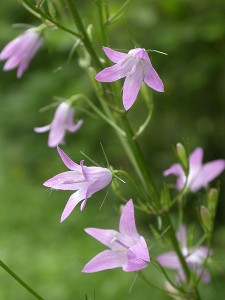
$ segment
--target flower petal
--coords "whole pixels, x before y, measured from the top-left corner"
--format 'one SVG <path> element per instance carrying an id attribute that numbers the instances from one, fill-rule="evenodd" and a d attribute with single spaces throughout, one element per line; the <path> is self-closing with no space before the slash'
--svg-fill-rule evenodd
<path id="1" fill-rule="evenodd" d="M 170 175 L 174 175 L 178 177 L 177 180 L 176 185 L 178 190 L 181 190 L 183 187 L 186 181 L 186 177 L 183 170 L 182 171 L 182 167 L 178 164 L 173 164 L 172 166 L 163 172 L 163 175 L 166 176 Z"/>
<path id="2" fill-rule="evenodd" d="M 99 241 L 106 246 L 112 249 L 113 250 L 117 248 L 115 247 L 113 247 L 115 243 L 114 243 L 116 238 L 118 234 L 118 232 L 114 230 L 101 229 L 95 228 L 86 228 L 85 231 L 87 233 L 91 236 L 95 238 L 95 239 Z"/>
<path id="3" fill-rule="evenodd" d="M 122 60 L 126 58 L 128 55 L 128 54 L 116 51 L 112 49 L 107 47 L 103 47 L 103 50 L 108 58 L 115 63 L 117 63 Z"/>
<path id="4" fill-rule="evenodd" d="M 126 77 L 123 88 L 123 104 L 125 109 L 128 110 L 133 104 L 136 99 L 142 83 L 144 77 L 143 72 L 143 67 L 141 62 L 139 62 L 136 66 L 136 68 L 134 72 Z"/>
<path id="5" fill-rule="evenodd" d="M 196 179 L 194 181 L 191 187 L 191 190 L 194 192 L 198 191 L 201 187 L 206 188 L 209 182 L 210 182 L 220 175 L 224 170 L 225 168 L 225 161 L 221 159 L 222 160 L 217 160 L 204 164 Z"/>
<path id="6" fill-rule="evenodd" d="M 128 249 L 132 252 L 132 253 L 136 255 L 136 257 L 145 261 L 149 262 L 150 260 L 148 248 L 145 240 L 141 235 L 140 238 L 138 242 L 139 243 L 137 243 L 133 246 Z"/>
<path id="7" fill-rule="evenodd" d="M 112 82 L 120 79 L 128 75 L 131 70 L 132 70 L 133 64 L 133 58 L 127 58 L 123 61 L 122 61 L 111 67 L 106 68 L 97 74 L 95 78 L 97 81 L 104 82 Z"/>
<path id="8" fill-rule="evenodd" d="M 142 260 L 138 258 L 129 250 L 128 249 L 127 258 L 127 263 L 123 268 L 124 271 L 128 272 L 132 272 L 140 270 L 147 267 L 148 265 L 147 263 Z"/>
<path id="9" fill-rule="evenodd" d="M 36 127 L 35 126 L 34 131 L 38 133 L 42 133 L 50 130 L 51 125 L 47 125 L 45 126 L 40 127 Z"/>
<path id="10" fill-rule="evenodd" d="M 88 184 L 86 183 L 82 174 L 78 174 L 74 171 L 69 171 L 61 173 L 60 173 L 46 181 L 43 185 L 50 188 L 58 190 L 77 190 L 81 188 L 82 187 L 86 187 L 87 189 Z"/>
<path id="11" fill-rule="evenodd" d="M 177 270 L 181 269 L 181 266 L 178 258 L 175 252 L 173 251 L 169 251 L 171 252 L 167 252 L 161 255 L 157 256 L 157 261 L 163 266 L 167 268 L 173 269 L 177 269 Z"/>
<path id="12" fill-rule="evenodd" d="M 71 108 L 68 113 L 65 126 L 68 131 L 72 132 L 76 132 L 81 126 L 83 124 L 83 120 L 78 120 L 76 124 L 75 125 L 73 121 L 74 115 L 74 110 L 75 109 Z"/>
<path id="13" fill-rule="evenodd" d="M 60 148 L 61 147 L 57 147 L 57 150 L 63 162 L 70 170 L 74 170 L 79 171 L 81 172 L 81 168 L 80 165 L 77 164 L 68 157 Z"/>
<path id="14" fill-rule="evenodd" d="M 119 231 L 124 235 L 130 237 L 134 239 L 139 239 L 139 235 L 136 229 L 135 221 L 134 216 L 134 208 L 132 200 L 130 199 L 126 204 L 123 209 L 120 219 L 119 227 Z"/>
<path id="15" fill-rule="evenodd" d="M 66 120 L 70 107 L 66 102 L 62 102 L 58 107 L 56 110 L 53 120 L 51 124 L 51 128 L 49 136 L 48 143 L 49 147 L 54 147 L 61 143 L 62 143 L 63 140 L 65 135 L 66 130 L 65 125 Z"/>
<path id="16" fill-rule="evenodd" d="M 122 252 L 115 252 L 111 250 L 105 250 L 94 257 L 90 262 L 86 264 L 82 271 L 82 272 L 86 273 L 90 273 L 97 272 L 108 269 L 113 269 L 118 267 L 122 267 L 126 262 L 126 253 Z"/>
<path id="17" fill-rule="evenodd" d="M 144 81 L 148 86 L 155 90 L 159 92 L 164 92 L 164 86 L 162 81 L 157 73 L 150 63 L 149 63 L 145 65 L 145 68 Z"/>
<path id="18" fill-rule="evenodd" d="M 190 174 L 192 171 L 192 169 L 196 169 L 198 173 L 202 167 L 203 153 L 204 153 L 202 148 L 199 147 L 197 148 L 190 154 L 189 160 L 190 170 Z"/>
<path id="19" fill-rule="evenodd" d="M 84 199 L 86 194 L 86 189 L 84 188 L 80 189 L 78 191 L 71 195 L 65 207 L 61 216 L 61 221 L 59 222 L 63 222 L 70 214 L 78 203 Z"/>

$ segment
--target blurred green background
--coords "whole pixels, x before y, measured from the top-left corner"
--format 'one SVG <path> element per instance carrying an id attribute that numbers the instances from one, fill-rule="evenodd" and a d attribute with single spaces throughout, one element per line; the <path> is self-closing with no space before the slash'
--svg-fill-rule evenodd
<path id="1" fill-rule="evenodd" d="M 87 76 L 78 65 L 76 52 L 67 64 L 68 56 L 74 41 L 70 36 L 58 30 L 46 32 L 46 42 L 31 63 L 29 69 L 20 80 L 16 80 L 16 71 L 0 72 L 0 93 L 1 97 L 0 114 L 0 250 L 0 258 L 46 299 L 95 299 L 119 299 L 169 299 L 166 295 L 148 287 L 140 279 L 136 280 L 131 291 L 129 290 L 135 279 L 135 274 L 126 273 L 119 269 L 92 274 L 81 274 L 82 267 L 96 254 L 105 247 L 84 233 L 83 227 L 117 228 L 119 219 L 118 208 L 120 201 L 110 192 L 101 210 L 99 209 L 106 192 L 105 190 L 93 196 L 82 213 L 77 208 L 63 224 L 59 223 L 60 215 L 71 192 L 55 191 L 51 192 L 42 186 L 43 182 L 58 173 L 66 171 L 55 149 L 47 148 L 47 134 L 35 134 L 32 127 L 48 124 L 53 116 L 54 110 L 39 114 L 39 109 L 51 103 L 54 95 L 66 98 L 75 93 L 86 93 L 94 101 L 95 97 Z M 110 42 L 109 46 L 116 49 L 129 49 L 134 48 L 130 32 L 138 44 L 147 49 L 157 49 L 170 54 L 166 56 L 154 53 L 150 55 L 153 64 L 165 84 L 165 94 L 154 93 L 154 113 L 151 125 L 139 139 L 149 165 L 159 188 L 163 182 L 162 173 L 175 159 L 172 146 L 179 142 L 185 142 L 191 152 L 196 146 L 202 146 L 205 151 L 204 161 L 225 157 L 224 127 L 225 109 L 225 69 L 224 60 L 225 46 L 224 41 L 225 31 L 224 20 L 225 4 L 224 0 L 169 0 L 133 0 L 123 17 L 116 23 L 109 27 Z M 85 158 L 80 154 L 80 149 L 101 164 L 106 165 L 99 143 L 102 142 L 111 164 L 117 169 L 121 167 L 133 171 L 114 133 L 109 126 L 79 111 L 75 117 L 85 119 L 82 129 L 74 135 L 68 135 L 63 149 L 76 161 Z M 203 299 L 224 299 L 225 290 L 224 283 L 225 212 L 224 193 L 224 174 L 220 178 L 222 190 L 218 210 L 214 240 L 214 258 L 217 266 L 212 269 L 212 283 L 208 285 L 200 285 L 200 291 Z M 21 33 L 24 29 L 12 27 L 11 24 L 22 23 L 39 25 L 39 21 L 32 16 L 16 1 L 0 0 L 1 21 L 0 50 L 7 43 Z M 32 299 L 34 298 L 4 271 L 0 268 L 0 300 L 13 299 Z M 104 57 L 99 38 L 98 17 L 94 1 L 83 1 L 78 4 L 85 25 L 93 24 L 95 33 L 94 43 L 99 55 Z M 129 116 L 134 126 L 140 124 L 146 115 L 141 98 L 130 111 Z M 150 220 L 137 211 L 137 227 L 151 244 L 151 237 L 147 227 Z M 157 284 L 162 284 L 161 274 L 150 265 L 144 273 Z M 123 1 L 109 1 L 112 13 L 116 11 Z M 195 202 L 187 206 L 189 213 L 196 216 Z M 131 188 L 126 191 L 126 197 L 136 197 Z M 150 255 L 157 256 L 157 245 L 153 245 Z"/>

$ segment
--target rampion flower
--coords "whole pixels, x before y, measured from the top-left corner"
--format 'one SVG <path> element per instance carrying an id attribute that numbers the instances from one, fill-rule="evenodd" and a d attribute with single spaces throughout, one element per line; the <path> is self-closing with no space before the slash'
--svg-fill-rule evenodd
<path id="1" fill-rule="evenodd" d="M 73 108 L 66 102 L 62 102 L 58 107 L 56 110 L 53 120 L 50 124 L 42 127 L 36 127 L 35 126 L 34 131 L 38 133 L 42 133 L 48 131 L 50 131 L 48 141 L 48 146 L 51 147 L 55 147 L 59 144 L 62 144 L 64 141 L 64 137 L 67 131 L 75 133 L 81 126 L 83 124 L 83 120 L 78 120 L 76 124 L 73 123 L 74 113 L 75 112 Z"/>
<path id="2" fill-rule="evenodd" d="M 40 30 L 36 28 L 32 28 L 27 30 L 21 35 L 16 38 L 6 45 L 0 54 L 0 60 L 7 60 L 3 68 L 4 71 L 8 71 L 18 67 L 17 78 L 20 78 L 28 67 L 31 60 L 34 56 L 43 43 L 43 39 L 40 34 Z"/>
<path id="3" fill-rule="evenodd" d="M 210 275 L 207 269 L 203 269 L 203 265 L 205 260 L 208 255 L 212 255 L 212 251 L 208 249 L 208 248 L 204 246 L 200 246 L 195 248 L 187 248 L 186 226 L 182 226 L 180 230 L 177 233 L 177 239 L 180 243 L 181 250 L 186 262 L 190 268 L 196 275 L 197 277 L 201 276 L 201 280 L 206 283 L 210 281 Z M 178 257 L 175 251 L 171 251 L 160 255 L 157 257 L 157 261 L 163 266 L 170 269 L 174 269 L 178 271 L 178 276 L 177 281 L 180 282 L 180 281 L 185 282 L 185 276 L 181 265 Z"/>
<path id="4" fill-rule="evenodd" d="M 128 110 L 133 104 L 136 99 L 142 83 L 143 82 L 153 89 L 159 92 L 164 92 L 164 87 L 162 82 L 152 65 L 148 55 L 144 48 L 138 48 L 130 50 L 127 54 L 120 52 L 114 50 L 107 47 L 103 47 L 103 50 L 110 60 L 116 63 L 114 66 L 106 68 L 96 75 L 96 80 L 103 82 L 112 82 L 122 78 L 126 77 L 123 88 L 123 104 L 125 109 Z"/>
<path id="5" fill-rule="evenodd" d="M 100 271 L 108 269 L 113 269 L 118 267 L 122 267 L 124 271 L 129 272 L 137 271 L 141 269 L 145 268 L 150 260 L 148 249 L 144 238 L 138 234 L 135 223 L 134 214 L 134 209 L 132 200 L 129 200 L 123 209 L 120 219 L 119 228 L 119 232 L 114 230 L 109 230 L 93 228 L 89 228 L 85 229 L 87 233 L 99 241 L 103 244 L 110 248 L 110 250 L 106 250 L 100 253 L 93 258 L 90 262 L 86 264 L 82 272 L 91 273 Z"/>
<path id="6" fill-rule="evenodd" d="M 202 188 L 206 188 L 209 182 L 213 180 L 223 172 L 225 168 L 225 160 L 221 159 L 217 160 L 204 164 L 202 163 L 203 155 L 203 149 L 199 147 L 194 150 L 191 154 L 189 158 L 189 174 L 187 179 L 185 174 L 180 164 L 177 163 L 172 165 L 171 167 L 163 172 L 164 177 L 172 174 L 178 177 L 176 184 L 178 190 L 180 190 L 184 187 L 185 183 L 188 190 L 189 188 L 192 192 L 196 192 Z"/>
<path id="7" fill-rule="evenodd" d="M 74 162 L 58 147 L 57 148 L 58 152 L 61 158 L 64 163 L 71 171 L 64 172 L 57 175 L 53 177 L 44 183 L 44 186 L 49 187 L 53 189 L 60 190 L 75 190 L 76 192 L 71 195 L 65 207 L 61 217 L 61 222 L 65 220 L 73 210 L 78 203 L 82 201 L 81 206 L 81 211 L 83 210 L 86 204 L 88 198 L 89 198 L 96 192 L 104 188 L 109 185 L 112 180 L 112 173 L 108 169 L 99 167 L 88 167 L 83 165 L 83 159 L 79 165 Z"/>

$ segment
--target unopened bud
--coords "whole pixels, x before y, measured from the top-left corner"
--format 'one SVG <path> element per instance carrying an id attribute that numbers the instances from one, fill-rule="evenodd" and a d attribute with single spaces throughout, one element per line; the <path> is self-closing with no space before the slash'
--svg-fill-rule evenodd
<path id="1" fill-rule="evenodd" d="M 188 171 L 188 163 L 186 151 L 184 147 L 181 143 L 177 143 L 176 148 L 178 159 L 181 164 L 182 168 L 184 169 L 185 173 Z"/>
<path id="2" fill-rule="evenodd" d="M 208 232 L 210 232 L 212 228 L 212 223 L 211 216 L 209 211 L 206 207 L 202 205 L 200 208 L 200 214 L 203 226 L 204 229 Z"/>
<path id="3" fill-rule="evenodd" d="M 208 193 L 208 208 L 211 214 L 214 216 L 215 214 L 216 209 L 218 200 L 219 193 L 218 189 L 214 188 L 211 188 Z"/>

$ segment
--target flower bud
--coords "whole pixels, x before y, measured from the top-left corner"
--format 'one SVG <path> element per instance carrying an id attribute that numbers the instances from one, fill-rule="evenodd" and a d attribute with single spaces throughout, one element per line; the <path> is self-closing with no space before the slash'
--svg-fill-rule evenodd
<path id="1" fill-rule="evenodd" d="M 208 193 L 208 208 L 212 216 L 214 217 L 217 205 L 219 193 L 218 189 L 214 188 L 211 188 Z"/>
<path id="2" fill-rule="evenodd" d="M 176 151 L 177 153 L 178 159 L 185 173 L 187 173 L 188 169 L 188 163 L 186 151 L 184 147 L 181 143 L 177 143 L 176 147 Z"/>
<path id="3" fill-rule="evenodd" d="M 206 207 L 202 205 L 200 208 L 200 215 L 203 227 L 203 228 L 206 232 L 210 232 L 212 228 L 212 221 L 210 212 Z"/>

